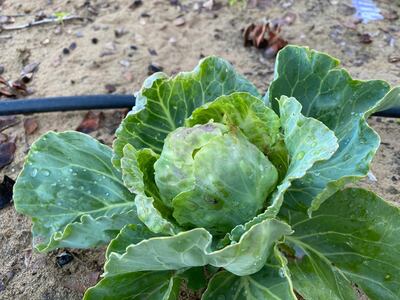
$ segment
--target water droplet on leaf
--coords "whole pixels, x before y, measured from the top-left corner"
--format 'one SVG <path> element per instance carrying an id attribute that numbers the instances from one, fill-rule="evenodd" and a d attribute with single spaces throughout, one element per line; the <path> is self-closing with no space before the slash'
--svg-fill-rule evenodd
<path id="1" fill-rule="evenodd" d="M 37 168 L 33 168 L 31 172 L 31 177 L 36 177 L 37 173 L 38 173 L 38 169 Z"/>
<path id="2" fill-rule="evenodd" d="M 298 153 L 296 157 L 296 159 L 300 160 L 303 159 L 303 158 L 305 154 L 305 153 L 306 152 L 302 151 Z"/>

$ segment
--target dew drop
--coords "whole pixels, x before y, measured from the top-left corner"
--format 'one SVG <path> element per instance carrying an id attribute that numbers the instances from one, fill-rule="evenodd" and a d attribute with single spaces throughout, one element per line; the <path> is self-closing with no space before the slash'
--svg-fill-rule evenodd
<path id="1" fill-rule="evenodd" d="M 298 160 L 304 159 L 303 158 L 305 154 L 305 153 L 306 152 L 302 151 L 298 153 L 296 157 L 297 161 Z"/>
<path id="2" fill-rule="evenodd" d="M 390 274 L 386 274 L 384 278 L 387 282 L 389 280 L 391 279 L 391 275 Z"/>
<path id="3" fill-rule="evenodd" d="M 72 173 L 73 171 L 73 169 L 71 168 L 69 168 L 69 172 Z"/>
<path id="4" fill-rule="evenodd" d="M 279 276 L 282 278 L 286 277 L 285 276 L 285 272 L 283 268 L 280 268 L 279 271 Z"/>
<path id="5" fill-rule="evenodd" d="M 110 196 L 110 193 L 108 192 L 105 193 L 106 196 Z"/>
<path id="6" fill-rule="evenodd" d="M 37 168 L 33 168 L 30 175 L 32 176 L 30 177 L 36 177 L 37 173 L 38 173 L 38 169 Z"/>
<path id="7" fill-rule="evenodd" d="M 50 176 L 50 171 L 46 169 L 43 169 L 42 171 L 43 175 L 47 177 Z"/>

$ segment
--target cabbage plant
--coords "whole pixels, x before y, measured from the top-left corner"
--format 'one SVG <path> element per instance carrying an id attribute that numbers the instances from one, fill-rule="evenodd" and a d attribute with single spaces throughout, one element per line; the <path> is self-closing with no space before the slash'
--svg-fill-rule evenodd
<path id="1" fill-rule="evenodd" d="M 204 300 L 257 299 L 357 299 L 357 287 L 371 299 L 400 299 L 400 218 L 399 209 L 368 190 L 346 186 L 366 176 L 380 142 L 379 135 L 365 122 L 372 113 L 400 104 L 400 87 L 391 89 L 385 81 L 356 81 L 329 55 L 298 46 L 288 46 L 279 52 L 276 63 L 275 76 L 265 96 L 261 95 L 254 85 L 237 73 L 229 63 L 218 57 L 207 57 L 192 71 L 169 77 L 162 73 L 157 73 L 148 78 L 136 96 L 136 105 L 118 128 L 112 150 L 86 134 L 70 131 L 60 133 L 48 132 L 32 145 L 14 189 L 15 206 L 18 211 L 31 217 L 34 248 L 41 252 L 62 248 L 91 248 L 108 243 L 104 273 L 100 282 L 85 293 L 84 299 L 179 299 L 179 293 L 194 291 Z"/>

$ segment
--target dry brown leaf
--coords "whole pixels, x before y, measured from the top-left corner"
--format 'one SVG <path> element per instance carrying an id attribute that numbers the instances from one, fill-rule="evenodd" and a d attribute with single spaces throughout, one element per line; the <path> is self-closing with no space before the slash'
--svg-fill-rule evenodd
<path id="1" fill-rule="evenodd" d="M 35 118 L 28 118 L 24 121 L 24 125 L 25 133 L 29 135 L 33 133 L 37 130 L 38 126 L 38 124 Z"/>
<path id="2" fill-rule="evenodd" d="M 75 129 L 78 131 L 84 133 L 88 133 L 92 132 L 96 130 L 100 127 L 100 124 L 104 116 L 102 112 L 97 113 L 90 111 L 89 111 L 85 116 L 83 120 L 80 125 Z"/>

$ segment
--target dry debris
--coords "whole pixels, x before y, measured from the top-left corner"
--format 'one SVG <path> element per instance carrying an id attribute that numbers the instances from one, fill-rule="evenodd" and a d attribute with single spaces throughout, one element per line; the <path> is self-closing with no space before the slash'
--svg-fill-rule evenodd
<path id="1" fill-rule="evenodd" d="M 90 133 L 98 129 L 99 129 L 101 121 L 104 119 L 104 114 L 101 112 L 97 113 L 95 112 L 89 111 L 85 116 L 83 120 L 80 124 L 76 129 L 78 131 L 84 133 Z"/>
<path id="2" fill-rule="evenodd" d="M 9 177 L 5 175 L 3 181 L 0 185 L 0 209 L 4 208 L 5 207 L 11 202 L 13 193 L 13 188 L 15 181 Z"/>
<path id="3" fill-rule="evenodd" d="M 35 132 L 38 128 L 38 124 L 35 118 L 27 118 L 26 120 L 25 118 L 24 125 L 25 133 L 28 135 L 30 135 Z"/>
<path id="4" fill-rule="evenodd" d="M 265 49 L 264 55 L 269 58 L 274 57 L 277 53 L 277 52 L 288 44 L 288 42 L 280 36 L 281 26 L 278 24 L 271 25 L 269 22 L 262 24 L 249 24 L 244 31 L 244 47 L 253 46 L 259 49 Z"/>

